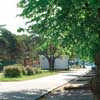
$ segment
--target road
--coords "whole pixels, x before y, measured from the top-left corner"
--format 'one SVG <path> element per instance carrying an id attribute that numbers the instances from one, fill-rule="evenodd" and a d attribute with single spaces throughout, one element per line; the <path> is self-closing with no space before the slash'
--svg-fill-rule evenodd
<path id="1" fill-rule="evenodd" d="M 46 77 L 36 79 L 24 81 L 16 82 L 0 82 L 0 100 L 34 100 L 38 98 L 40 96 L 55 88 L 56 88 L 72 80 L 72 79 L 76 79 L 78 76 L 82 76 L 89 72 L 89 69 L 78 69 L 80 70 L 76 70 L 69 72 L 59 72 L 58 74 Z"/>

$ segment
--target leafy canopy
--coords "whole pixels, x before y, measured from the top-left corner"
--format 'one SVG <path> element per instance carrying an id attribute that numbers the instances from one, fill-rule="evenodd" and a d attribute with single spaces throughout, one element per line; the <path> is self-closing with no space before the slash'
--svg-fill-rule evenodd
<path id="1" fill-rule="evenodd" d="M 100 13 L 98 10 L 100 7 L 100 2 L 97 0 L 20 0 L 20 3 L 19 1 L 18 6 L 22 8 L 22 13 L 19 15 L 28 20 L 26 24 L 28 28 L 26 30 L 24 27 L 24 29 L 33 34 L 38 34 L 42 41 L 41 40 L 42 46 L 40 47 L 47 47 L 47 45 L 52 44 L 55 46 L 59 46 L 63 47 L 63 48 L 67 54 L 71 55 L 72 54 L 80 56 L 82 58 L 87 59 L 85 58 L 89 59 L 93 58 L 93 57 L 97 51 L 98 53 L 100 49 L 99 43 L 100 41 L 98 33 L 100 24 L 100 20 L 98 20 L 98 12 Z"/>
<path id="2" fill-rule="evenodd" d="M 15 37 L 11 32 L 4 28 L 0 27 L 0 58 L 5 59 L 12 58 L 12 59 L 16 58 L 17 53 L 17 49 L 16 46 L 17 42 Z"/>

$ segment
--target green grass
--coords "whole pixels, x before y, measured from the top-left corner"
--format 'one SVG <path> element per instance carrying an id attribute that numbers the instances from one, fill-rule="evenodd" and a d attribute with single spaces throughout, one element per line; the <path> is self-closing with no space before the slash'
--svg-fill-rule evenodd
<path id="1" fill-rule="evenodd" d="M 57 72 L 43 71 L 44 72 L 40 73 L 28 76 L 29 75 L 22 75 L 21 77 L 15 78 L 5 78 L 3 74 L 4 73 L 0 73 L 0 81 L 18 81 L 29 80 L 39 78 L 48 76 L 57 74 Z"/>

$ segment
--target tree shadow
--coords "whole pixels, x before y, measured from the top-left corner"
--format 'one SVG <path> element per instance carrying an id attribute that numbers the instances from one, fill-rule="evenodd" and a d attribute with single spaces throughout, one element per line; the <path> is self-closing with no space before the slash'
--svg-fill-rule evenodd
<path id="1" fill-rule="evenodd" d="M 92 78 L 93 77 L 96 75 L 94 71 L 90 71 L 84 75 L 80 75 L 70 74 L 65 75 L 65 76 L 76 77 L 77 77 L 75 80 L 77 84 L 78 80 L 79 82 L 84 81 L 90 81 Z M 71 81 L 68 82 L 73 83 L 72 79 Z M 67 78 L 64 79 L 67 80 Z"/>
<path id="2" fill-rule="evenodd" d="M 62 92 L 58 91 L 57 93 L 57 91 L 53 93 L 51 93 L 45 96 L 43 100 L 93 100 L 93 96 L 90 90 L 82 90 L 84 89 L 80 90 L 76 89 L 78 90 L 69 90 Z"/>
<path id="3" fill-rule="evenodd" d="M 28 90 L 30 91 L 26 90 L 14 92 L 6 92 L 0 93 L 0 100 L 35 100 L 42 95 L 48 92 L 46 91 L 48 90 L 36 89 L 34 90 Z"/>

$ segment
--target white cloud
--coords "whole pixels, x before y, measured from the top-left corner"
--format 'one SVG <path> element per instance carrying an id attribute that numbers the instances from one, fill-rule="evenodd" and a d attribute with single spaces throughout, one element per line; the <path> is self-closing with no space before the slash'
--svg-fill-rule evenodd
<path id="1" fill-rule="evenodd" d="M 20 26 L 24 26 L 25 22 L 22 18 L 17 17 L 15 16 L 21 12 L 21 9 L 17 8 L 17 6 L 18 0 L 0 0 L 0 25 L 6 24 L 7 26 L 6 25 L 7 29 L 8 29 L 13 33 L 19 34 L 17 32 L 17 28 Z"/>

